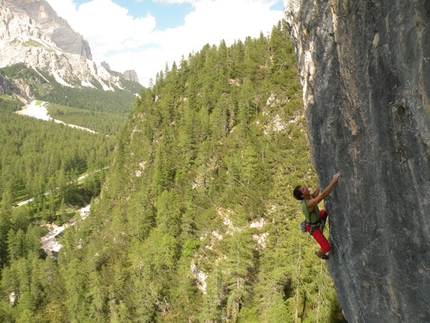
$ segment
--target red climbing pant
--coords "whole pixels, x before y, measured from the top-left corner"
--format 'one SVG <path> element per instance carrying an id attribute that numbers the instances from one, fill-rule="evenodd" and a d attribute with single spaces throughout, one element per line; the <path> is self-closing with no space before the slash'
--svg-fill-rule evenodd
<path id="1" fill-rule="evenodd" d="M 331 247 L 328 241 L 320 230 L 318 226 L 311 227 L 310 225 L 306 224 L 306 230 L 311 233 L 313 237 L 319 244 L 323 252 L 326 253 L 330 251 Z M 326 211 L 324 210 L 320 210 L 320 220 L 324 221 L 325 224 L 328 215 Z"/>

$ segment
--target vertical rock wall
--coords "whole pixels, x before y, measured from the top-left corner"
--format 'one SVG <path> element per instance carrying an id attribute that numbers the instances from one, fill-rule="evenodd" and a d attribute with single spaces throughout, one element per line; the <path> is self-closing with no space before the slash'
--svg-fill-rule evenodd
<path id="1" fill-rule="evenodd" d="M 11 7 L 13 5 L 26 11 L 27 14 L 36 22 L 46 36 L 47 35 L 58 47 L 70 53 L 80 55 L 87 59 L 92 60 L 91 50 L 88 42 L 80 34 L 75 32 L 70 26 L 67 21 L 60 17 L 56 13 L 48 2 L 44 0 L 1 0 L 5 3 L 7 7 Z"/>
<path id="2" fill-rule="evenodd" d="M 330 215 L 330 235 L 333 251 L 327 265 L 334 280 L 338 298 L 348 322 L 409 322 L 430 322 L 430 303 L 427 297 L 430 290 L 430 91 L 430 0 L 284 0 L 285 15 L 296 49 L 303 86 L 309 137 L 312 156 L 322 188 L 328 184 L 334 171 L 341 170 L 342 176 L 331 195 L 326 200 L 326 207 Z"/>

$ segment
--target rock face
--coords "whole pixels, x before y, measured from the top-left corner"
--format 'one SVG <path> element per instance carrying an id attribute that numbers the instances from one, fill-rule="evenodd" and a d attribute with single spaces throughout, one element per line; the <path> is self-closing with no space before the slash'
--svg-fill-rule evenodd
<path id="1" fill-rule="evenodd" d="M 41 29 L 43 33 L 49 36 L 51 40 L 55 43 L 57 47 L 69 53 L 81 55 L 87 59 L 91 60 L 92 56 L 90 47 L 88 43 L 80 34 L 75 32 L 65 20 L 57 15 L 57 14 L 49 4 L 49 3 L 44 0 L 13 0 L 14 5 L 24 10 L 28 15 Z M 7 2 L 11 0 L 3 0 Z"/>
<path id="2" fill-rule="evenodd" d="M 139 81 L 137 74 L 135 70 L 128 70 L 123 73 L 123 74 L 126 78 L 130 80 L 138 83 Z"/>
<path id="3" fill-rule="evenodd" d="M 74 37 L 79 34 L 74 33 L 67 24 L 58 17 L 46 1 L 21 0 L 17 1 L 3 0 L 0 3 L 0 68 L 13 65 L 19 63 L 23 63 L 29 68 L 43 71 L 52 75 L 59 84 L 71 87 L 100 87 L 106 91 L 115 91 L 115 88 L 122 88 L 120 77 L 110 73 L 103 67 L 87 58 L 91 55 L 89 50 L 83 48 L 81 36 L 74 42 Z M 67 39 L 63 44 L 63 48 L 67 47 L 66 42 L 75 43 L 76 50 L 82 54 L 67 53 L 64 49 L 59 48 L 57 43 L 59 38 Z"/>
<path id="4" fill-rule="evenodd" d="M 99 64 L 107 70 L 110 71 L 111 70 L 109 64 L 105 61 L 104 61 Z"/>
<path id="5" fill-rule="evenodd" d="M 13 80 L 8 78 L 5 76 L 0 74 L 0 95 L 7 94 L 14 94 L 23 102 L 28 102 L 33 96 L 33 94 L 29 86 L 24 82 L 20 79 Z"/>
<path id="6" fill-rule="evenodd" d="M 296 49 L 303 88 L 311 153 L 322 187 L 326 186 L 337 169 L 343 174 L 331 195 L 326 200 L 326 208 L 330 215 L 330 237 L 333 250 L 327 266 L 334 280 L 338 298 L 348 322 L 402 322 L 415 323 L 430 322 L 430 306 L 426 297 L 430 288 L 430 146 L 430 2 L 425 0 L 312 1 L 306 0 L 284 0 L 285 15 Z"/>

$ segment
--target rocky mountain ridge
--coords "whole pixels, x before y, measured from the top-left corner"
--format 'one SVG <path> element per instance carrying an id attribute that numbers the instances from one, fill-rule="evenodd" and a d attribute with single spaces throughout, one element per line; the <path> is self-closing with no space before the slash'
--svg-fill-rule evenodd
<path id="1" fill-rule="evenodd" d="M 430 307 L 426 299 L 430 285 L 430 240 L 429 236 L 430 218 L 428 211 L 430 203 L 430 121 L 429 68 L 430 5 L 428 1 L 421 0 L 389 1 L 328 1 L 284 0 L 286 19 L 295 44 L 302 84 L 311 154 L 322 187 L 328 184 L 334 171 L 339 170 L 342 176 L 333 192 L 326 200 L 326 207 L 330 215 L 330 238 L 333 250 L 327 264 L 330 273 L 334 280 L 338 298 L 348 322 L 366 323 L 379 322 L 417 323 L 430 322 Z"/>
<path id="2" fill-rule="evenodd" d="M 6 94 L 12 94 L 12 93 L 16 95 L 24 102 L 30 102 L 30 99 L 34 97 L 34 96 L 29 86 L 22 80 L 21 79 L 15 80 L 10 79 L 0 74 L 0 96 Z"/>
<path id="3" fill-rule="evenodd" d="M 51 39 L 53 43 L 55 43 L 57 47 L 68 53 L 80 55 L 87 59 L 92 60 L 92 56 L 89 43 L 83 38 L 83 36 L 73 30 L 70 26 L 67 21 L 57 15 L 57 14 L 47 1 L 43 0 L 13 0 L 14 10 L 22 11 L 29 16 L 40 29 L 42 33 Z"/>
<path id="4" fill-rule="evenodd" d="M 124 88 L 123 80 L 119 73 L 115 74 L 110 72 L 91 60 L 91 51 L 88 43 L 79 34 L 74 32 L 64 19 L 60 18 L 46 1 L 25 1 L 21 0 L 17 1 L 3 0 L 0 4 L 0 45 L 2 49 L 0 53 L 0 68 L 11 66 L 18 63 L 23 63 L 29 68 L 52 75 L 59 84 L 69 87 L 80 87 L 101 88 L 106 91 L 113 91 Z M 2 75 L 3 81 L 16 83 L 17 80 L 12 80 Z M 4 87 L 1 92 L 6 92 Z"/>
<path id="5" fill-rule="evenodd" d="M 128 70 L 124 72 L 123 75 L 128 79 L 135 82 L 139 82 L 139 81 L 136 71 L 132 70 Z"/>

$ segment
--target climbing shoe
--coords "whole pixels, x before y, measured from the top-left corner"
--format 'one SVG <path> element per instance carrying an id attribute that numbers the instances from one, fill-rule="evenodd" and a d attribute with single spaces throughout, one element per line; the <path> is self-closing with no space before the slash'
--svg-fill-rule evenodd
<path id="1" fill-rule="evenodd" d="M 326 255 L 321 249 L 315 252 L 315 253 L 319 258 L 323 259 L 327 260 L 325 259 L 329 259 L 328 255 Z"/>

